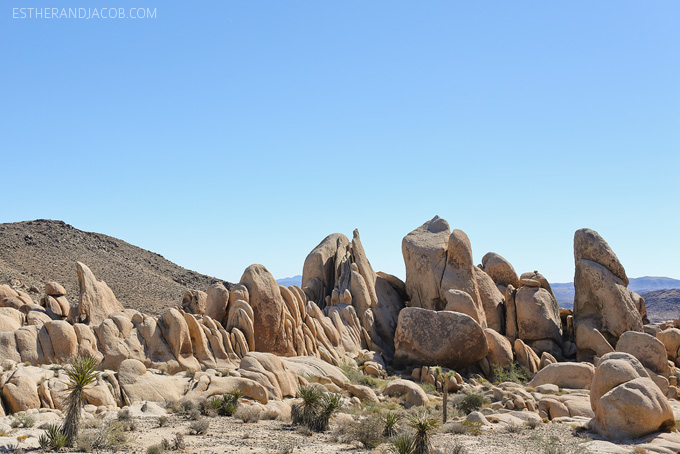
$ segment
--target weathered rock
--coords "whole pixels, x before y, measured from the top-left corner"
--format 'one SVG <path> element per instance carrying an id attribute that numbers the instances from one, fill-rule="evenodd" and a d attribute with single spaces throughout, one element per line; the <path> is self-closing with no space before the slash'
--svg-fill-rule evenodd
<path id="1" fill-rule="evenodd" d="M 540 365 L 540 360 L 536 353 L 520 339 L 516 339 L 514 343 L 514 348 L 517 360 L 521 365 L 527 368 L 530 372 L 534 373 L 538 372 Z"/>
<path id="2" fill-rule="evenodd" d="M 78 352 L 78 341 L 75 330 L 72 325 L 65 321 L 59 321 L 55 320 L 44 324 L 50 337 L 55 357 L 58 362 L 65 363 L 69 362 Z"/>
<path id="3" fill-rule="evenodd" d="M 121 362 L 118 371 L 117 377 L 124 396 L 125 403 L 128 404 L 138 401 L 166 402 L 177 401 L 183 397 L 188 380 L 180 375 L 169 376 L 167 375 L 159 375 L 148 372 L 143 363 L 134 359 L 128 359 Z"/>
<path id="4" fill-rule="evenodd" d="M 399 397 L 404 396 L 407 403 L 412 406 L 424 406 L 429 400 L 428 396 L 422 388 L 413 382 L 401 379 L 397 379 L 389 382 L 384 389 L 383 393 L 388 396 L 395 396 Z"/>
<path id="5" fill-rule="evenodd" d="M 17 412 L 40 408 L 40 399 L 38 395 L 36 382 L 30 376 L 22 375 L 11 379 L 2 388 L 2 397 L 9 413 L 17 413 Z"/>
<path id="6" fill-rule="evenodd" d="M 649 377 L 641 363 L 633 355 L 617 352 L 607 354 L 600 359 L 592 381 L 590 401 L 595 416 L 591 423 L 594 429 L 607 438 L 616 440 L 640 437 L 676 425 L 673 412 L 664 395 Z"/>
<path id="7" fill-rule="evenodd" d="M 205 314 L 207 305 L 207 296 L 206 292 L 201 291 L 197 290 L 187 290 L 183 296 L 182 303 L 181 305 L 183 310 L 189 313 L 196 314 Z"/>
<path id="8" fill-rule="evenodd" d="M 162 329 L 163 336 L 167 342 L 172 353 L 183 369 L 190 370 L 200 370 L 200 366 L 193 354 L 193 349 L 189 329 L 185 319 L 179 311 L 175 309 L 168 309 L 162 316 L 159 321 Z M 100 343 L 102 338 L 99 336 Z"/>
<path id="9" fill-rule="evenodd" d="M 562 342 L 561 334 L 561 321 L 559 315 L 559 309 L 556 302 L 548 291 L 540 287 L 521 286 L 515 294 L 515 306 L 518 331 L 518 337 L 525 341 L 532 341 L 546 339 L 552 340 L 559 344 Z"/>
<path id="10" fill-rule="evenodd" d="M 306 258 L 303 267 L 303 271 L 302 286 L 309 300 L 313 301 L 321 308 L 325 307 L 325 303 L 326 297 L 330 297 L 333 289 L 341 274 L 340 268 L 342 263 L 342 259 L 348 255 L 350 246 L 350 240 L 343 234 L 336 233 L 327 236 L 321 243 L 314 248 Z"/>
<path id="11" fill-rule="evenodd" d="M 250 352 L 241 360 L 239 372 L 242 377 L 250 379 L 264 386 L 268 393 L 269 398 L 273 399 L 280 400 L 284 397 L 295 397 L 298 387 L 298 379 L 296 374 L 287 368 L 286 363 L 280 358 L 272 354 L 257 352 Z"/>
<path id="12" fill-rule="evenodd" d="M 564 362 L 550 364 L 538 371 L 534 378 L 529 382 L 527 386 L 536 387 L 546 384 L 554 384 L 561 388 L 584 389 L 589 389 L 591 385 L 595 369 L 593 365 L 589 363 L 583 363 Z"/>
<path id="13" fill-rule="evenodd" d="M 492 279 L 484 271 L 475 266 L 474 273 L 487 322 L 488 327 L 499 332 L 504 332 L 505 328 L 505 316 L 504 297 Z"/>
<path id="14" fill-rule="evenodd" d="M 207 298 L 206 302 L 205 315 L 207 315 L 213 319 L 223 323 L 227 316 L 227 307 L 229 300 L 229 292 L 223 284 L 219 283 L 214 283 L 207 290 Z"/>
<path id="15" fill-rule="evenodd" d="M 465 292 L 470 295 L 474 304 L 472 313 L 467 313 L 483 328 L 487 328 L 486 317 L 483 305 L 478 288 L 475 271 L 477 268 L 474 264 L 472 254 L 471 245 L 468 236 L 461 230 L 455 229 L 451 234 L 448 241 L 446 265 L 441 281 L 440 297 L 444 291 L 451 289 L 460 290 Z"/>
<path id="16" fill-rule="evenodd" d="M 632 290 L 631 294 L 631 298 L 636 308 L 640 314 L 642 318 L 643 325 L 646 325 L 650 323 L 648 316 L 646 307 L 646 303 L 643 297 Z"/>
<path id="17" fill-rule="evenodd" d="M 576 328 L 576 341 L 580 357 L 586 359 L 593 356 L 596 346 L 589 344 L 583 336 L 579 337 L 579 325 L 584 324 L 590 329 L 597 329 L 610 345 L 616 345 L 618 338 L 626 331 L 643 332 L 642 317 L 627 288 L 628 280 L 622 265 L 607 243 L 594 230 L 582 229 L 575 232 L 574 249 L 576 269 L 574 281 L 575 289 L 574 312 L 574 324 Z M 592 337 L 587 340 L 597 340 Z"/>
<path id="18" fill-rule="evenodd" d="M 662 331 L 657 334 L 657 338 L 663 343 L 669 360 L 674 361 L 678 358 L 679 354 L 680 344 L 680 329 L 674 328 L 669 328 Z"/>
<path id="19" fill-rule="evenodd" d="M 352 396 L 356 396 L 358 398 L 363 402 L 380 402 L 377 396 L 373 390 L 367 386 L 359 385 L 347 384 L 345 388 Z"/>
<path id="20" fill-rule="evenodd" d="M 624 286 L 628 286 L 629 282 L 624 268 L 616 255 L 605 240 L 596 232 L 590 229 L 584 228 L 576 231 L 574 238 L 574 252 L 576 261 L 585 260 L 597 263 L 603 266 L 622 281 Z"/>
<path id="21" fill-rule="evenodd" d="M 406 291 L 410 298 L 410 306 L 436 310 L 442 310 L 446 304 L 443 296 L 440 292 L 442 278 L 446 266 L 448 245 L 450 233 L 449 223 L 436 215 L 434 218 L 405 236 L 402 242 L 402 253 L 404 258 L 406 270 Z"/>
<path id="22" fill-rule="evenodd" d="M 444 311 L 438 312 L 420 308 L 409 307 L 401 310 L 395 336 L 396 356 L 410 363 L 430 365 L 439 365 L 452 368 L 460 368 L 476 363 L 488 354 L 488 345 L 483 329 L 472 317 L 461 313 Z"/>
<path id="23" fill-rule="evenodd" d="M 77 320 L 84 323 L 94 325 L 100 324 L 106 317 L 113 313 L 124 309 L 108 286 L 104 281 L 98 281 L 90 269 L 81 262 L 77 262 L 76 267 L 80 291 L 79 303 L 77 309 Z"/>
<path id="24" fill-rule="evenodd" d="M 483 329 L 487 340 L 488 348 L 489 348 L 487 357 L 491 365 L 495 365 L 501 367 L 505 367 L 509 365 L 513 362 L 513 356 L 512 345 L 510 341 L 496 331 L 490 328 Z"/>
<path id="25" fill-rule="evenodd" d="M 248 288 L 250 302 L 254 315 L 255 350 L 262 352 L 267 352 L 285 356 L 294 356 L 296 351 L 291 331 L 286 329 L 285 322 L 290 315 L 287 310 L 286 305 L 280 293 L 278 285 L 273 277 L 263 265 L 251 265 L 244 272 L 240 282 Z"/>
<path id="26" fill-rule="evenodd" d="M 489 275 L 496 285 L 506 287 L 510 285 L 516 288 L 519 287 L 519 279 L 512 265 L 504 257 L 492 252 L 488 252 L 482 259 L 482 268 L 487 275 Z"/>
<path id="27" fill-rule="evenodd" d="M 645 367 L 650 369 L 655 373 L 663 376 L 668 377 L 670 373 L 665 346 L 660 340 L 648 334 L 633 331 L 629 331 L 622 334 L 616 345 L 616 351 L 628 353 L 637 358 Z"/>
<path id="28" fill-rule="evenodd" d="M 56 296 L 62 296 L 66 295 L 66 291 L 62 285 L 56 282 L 47 282 L 49 283 L 45 284 L 44 290 L 46 295 L 58 297 Z"/>

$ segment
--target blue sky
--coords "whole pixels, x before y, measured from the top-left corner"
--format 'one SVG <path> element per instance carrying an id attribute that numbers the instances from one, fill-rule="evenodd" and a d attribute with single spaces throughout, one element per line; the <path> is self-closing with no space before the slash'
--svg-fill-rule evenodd
<path id="1" fill-rule="evenodd" d="M 403 277 L 402 236 L 437 214 L 469 234 L 476 262 L 489 250 L 507 257 L 519 272 L 537 269 L 556 283 L 573 279 L 572 233 L 583 226 L 598 230 L 618 254 L 630 276 L 659 275 L 680 278 L 678 166 L 680 155 L 680 3 L 665 1 L 540 2 L 264 1 L 177 2 L 171 1 L 103 2 L 7 0 L 0 11 L 1 66 L 0 127 L 1 223 L 41 218 L 61 219 L 81 229 L 109 234 L 158 253 L 183 266 L 235 282 L 250 263 L 264 263 L 277 278 L 299 274 L 306 254 L 329 233 L 359 231 L 373 267 Z M 64 7 L 156 8 L 156 19 L 13 19 L 13 7 Z"/>

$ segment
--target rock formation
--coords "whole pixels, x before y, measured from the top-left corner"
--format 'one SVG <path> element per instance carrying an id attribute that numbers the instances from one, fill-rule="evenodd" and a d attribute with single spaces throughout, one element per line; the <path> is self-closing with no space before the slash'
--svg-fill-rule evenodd
<path id="1" fill-rule="evenodd" d="M 642 317 L 627 288 L 628 280 L 624 268 L 610 247 L 598 233 L 589 229 L 581 229 L 576 232 L 574 237 L 575 275 L 574 325 L 579 358 L 585 360 L 612 350 L 621 335 L 627 331 L 643 331 Z"/>

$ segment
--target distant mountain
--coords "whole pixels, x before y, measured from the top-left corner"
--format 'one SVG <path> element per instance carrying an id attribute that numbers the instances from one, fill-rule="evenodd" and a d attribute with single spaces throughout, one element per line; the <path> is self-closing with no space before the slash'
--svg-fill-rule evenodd
<path id="1" fill-rule="evenodd" d="M 630 278 L 629 289 L 640 294 L 647 292 L 670 289 L 680 289 L 680 280 L 666 277 L 654 277 L 647 276 L 636 278 Z M 551 283 L 551 286 L 559 302 L 562 307 L 572 307 L 574 298 L 574 285 L 572 281 L 568 283 Z"/>
<path id="2" fill-rule="evenodd" d="M 665 289 L 642 293 L 640 294 L 645 300 L 648 316 L 651 322 L 657 322 L 673 320 L 677 319 L 680 315 L 680 289 Z"/>
<path id="3" fill-rule="evenodd" d="M 279 285 L 288 286 L 294 285 L 299 286 L 301 286 L 302 282 L 302 277 L 301 275 L 297 275 L 292 277 L 288 277 L 276 280 L 276 281 Z"/>

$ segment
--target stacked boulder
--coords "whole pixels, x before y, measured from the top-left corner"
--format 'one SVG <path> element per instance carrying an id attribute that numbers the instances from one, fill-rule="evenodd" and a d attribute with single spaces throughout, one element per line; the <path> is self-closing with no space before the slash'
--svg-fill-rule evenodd
<path id="1" fill-rule="evenodd" d="M 579 360 L 592 360 L 594 356 L 600 356 L 613 351 L 620 336 L 627 331 L 643 332 L 643 322 L 641 313 L 627 288 L 629 282 L 623 266 L 605 240 L 595 231 L 588 229 L 581 229 L 575 232 L 574 243 L 575 269 L 574 329 Z"/>
<path id="2" fill-rule="evenodd" d="M 352 321 L 355 317 L 359 320 L 361 346 L 381 353 L 386 359 L 391 360 L 394 354 L 394 334 L 396 329 L 398 313 L 405 306 L 400 293 L 403 283 L 393 276 L 375 272 L 368 260 L 359 236 L 359 232 L 355 229 L 351 242 L 345 235 L 337 233 L 327 236 L 306 258 L 303 269 L 302 286 L 307 299 L 323 310 L 325 315 L 334 319 L 344 320 L 346 324 L 353 325 Z"/>

